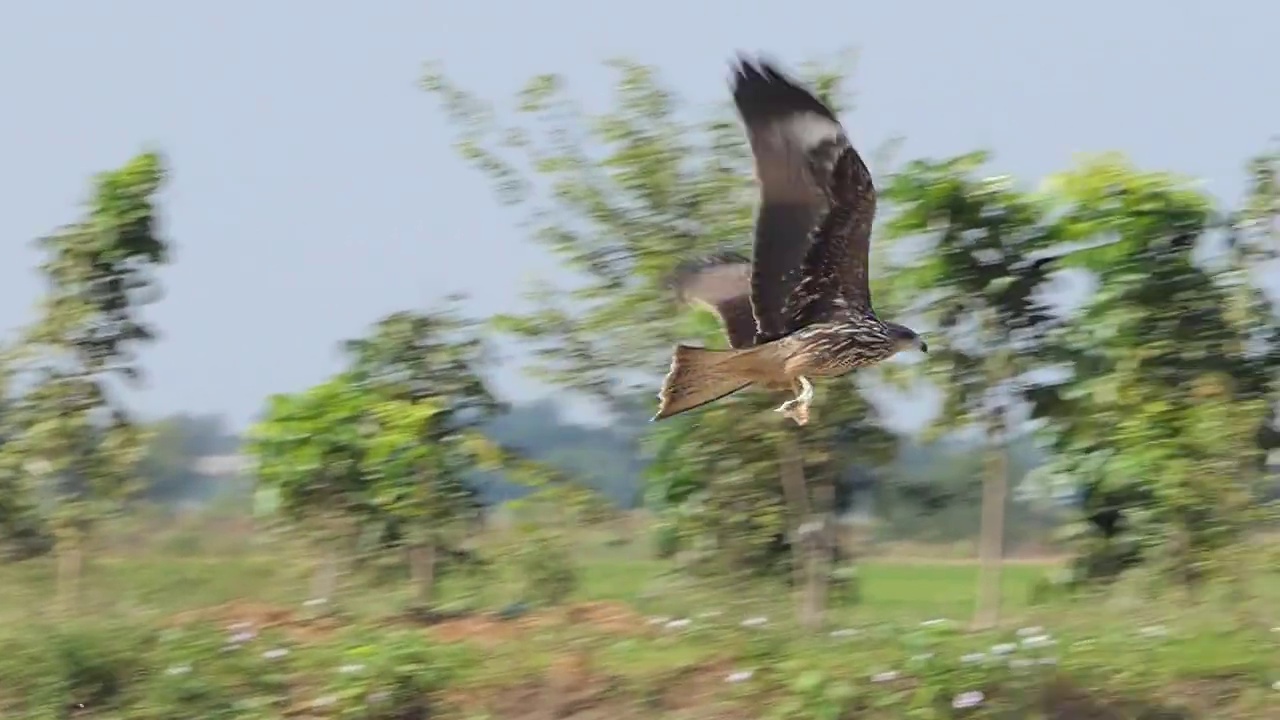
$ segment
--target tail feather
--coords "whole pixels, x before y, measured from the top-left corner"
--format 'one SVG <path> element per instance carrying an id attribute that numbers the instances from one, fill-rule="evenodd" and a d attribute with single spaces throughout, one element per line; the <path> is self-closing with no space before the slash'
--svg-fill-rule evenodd
<path id="1" fill-rule="evenodd" d="M 659 410 L 652 420 L 659 420 L 703 406 L 746 388 L 753 382 L 744 371 L 756 349 L 732 350 L 716 350 L 677 344 L 670 368 L 659 395 L 660 403 Z"/>

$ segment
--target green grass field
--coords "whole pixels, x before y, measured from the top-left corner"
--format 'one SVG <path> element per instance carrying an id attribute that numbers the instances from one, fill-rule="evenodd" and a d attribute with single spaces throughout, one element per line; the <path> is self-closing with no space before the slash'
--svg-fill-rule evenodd
<path id="1" fill-rule="evenodd" d="M 1137 581 L 1099 595 L 1031 603 L 1032 589 L 1054 566 L 1012 563 L 1004 571 L 1005 622 L 997 632 L 969 633 L 964 622 L 973 611 L 977 567 L 961 561 L 869 559 L 858 566 L 858 597 L 836 593 L 824 633 L 803 633 L 792 624 L 792 595 L 783 584 L 749 579 L 697 579 L 649 556 L 642 543 L 609 546 L 586 534 L 578 543 L 579 583 L 571 601 L 504 620 L 494 612 L 521 598 L 522 579 L 504 567 L 480 576 L 445 575 L 434 619 L 412 613 L 407 583 L 393 571 L 364 570 L 347 576 L 342 594 L 322 604 L 308 603 L 308 557 L 295 540 L 257 540 L 212 551 L 193 543 L 159 542 L 101 553 L 85 574 L 80 616 L 70 620 L 54 611 L 53 564 L 40 560 L 0 567 L 0 718 L 520 718 L 980 718 L 1280 718 L 1280 596 L 1272 576 L 1250 582 L 1250 600 L 1228 602 L 1215 592 L 1193 601 L 1179 590 L 1156 590 Z"/>

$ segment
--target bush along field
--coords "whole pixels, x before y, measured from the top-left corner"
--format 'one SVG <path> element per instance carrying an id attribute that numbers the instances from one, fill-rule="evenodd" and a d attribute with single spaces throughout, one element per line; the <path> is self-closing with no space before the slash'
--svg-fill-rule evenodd
<path id="1" fill-rule="evenodd" d="M 997 630 L 971 631 L 967 619 L 975 601 L 977 570 L 972 563 L 871 558 L 858 565 L 855 590 L 835 586 L 820 631 L 797 626 L 791 588 L 777 580 L 695 575 L 623 541 L 602 546 L 598 534 L 560 541 L 579 548 L 537 559 L 498 556 L 482 571 L 444 570 L 437 600 L 425 608 L 402 583 L 366 567 L 345 573 L 333 598 L 307 598 L 309 557 L 287 542 L 265 544 L 231 557 L 202 553 L 101 556 L 86 570 L 81 609 L 71 618 L 35 600 L 52 587 L 52 573 L 28 563 L 4 569 L 7 603 L 0 643 L 0 710 L 5 718 L 654 718 L 1267 718 L 1280 707 L 1280 628 L 1266 625 L 1278 612 L 1274 585 L 1247 609 L 1216 589 L 1196 598 L 1137 579 L 1101 593 L 1038 593 L 1061 570 L 1042 563 L 1011 563 L 1004 575 L 1005 619 Z"/>

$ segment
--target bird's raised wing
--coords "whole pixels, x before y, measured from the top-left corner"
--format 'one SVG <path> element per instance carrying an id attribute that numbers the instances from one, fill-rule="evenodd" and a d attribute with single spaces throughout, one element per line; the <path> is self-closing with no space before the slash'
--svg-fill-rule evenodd
<path id="1" fill-rule="evenodd" d="M 673 273 L 670 285 L 682 302 L 706 306 L 717 314 L 726 333 L 731 347 L 736 349 L 750 347 L 754 344 L 757 327 L 751 304 L 751 262 L 737 253 L 721 253 L 704 259 L 681 264 Z"/>
<path id="2" fill-rule="evenodd" d="M 800 272 L 800 280 L 788 301 L 786 311 L 787 331 L 792 332 L 813 323 L 838 319 L 871 310 L 868 273 L 869 242 L 876 205 L 876 195 L 870 172 L 858 152 L 845 140 L 833 170 L 828 191 L 829 209 L 813 233 Z"/>
<path id="3" fill-rule="evenodd" d="M 757 211 L 751 281 L 751 301 L 757 326 L 757 342 L 775 339 L 787 332 L 786 303 L 800 279 L 800 269 L 810 243 L 810 236 L 827 206 L 826 191 L 834 163 L 848 143 L 834 113 L 807 90 L 766 61 L 752 61 L 739 57 L 733 77 L 733 98 L 743 122 L 755 160 L 756 175 L 760 186 L 760 203 Z"/>

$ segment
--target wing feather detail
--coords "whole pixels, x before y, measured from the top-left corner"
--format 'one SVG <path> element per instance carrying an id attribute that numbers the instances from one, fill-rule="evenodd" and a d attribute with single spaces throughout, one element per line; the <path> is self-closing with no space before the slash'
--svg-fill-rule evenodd
<path id="1" fill-rule="evenodd" d="M 750 300 L 751 282 L 751 262 L 737 253 L 721 253 L 707 258 L 682 264 L 675 269 L 670 285 L 681 301 L 687 304 L 703 306 L 713 311 L 719 318 L 732 348 L 738 349 L 750 347 L 754 344 L 757 327 Z"/>
<path id="2" fill-rule="evenodd" d="M 792 331 L 816 323 L 842 319 L 873 311 L 870 300 L 868 270 L 869 243 L 876 204 L 876 195 L 871 174 L 856 150 L 847 142 L 833 170 L 828 196 L 830 208 L 812 235 L 800 273 L 801 279 L 788 303 L 786 313 L 788 329 Z"/>
<path id="3" fill-rule="evenodd" d="M 810 235 L 827 208 L 826 191 L 832 168 L 847 143 L 838 119 L 827 106 L 768 61 L 739 58 L 733 78 L 733 96 L 753 153 L 760 194 L 755 231 L 750 298 L 758 330 L 757 342 L 770 340 L 787 333 L 786 301 L 800 281 L 802 264 L 809 247 Z"/>

